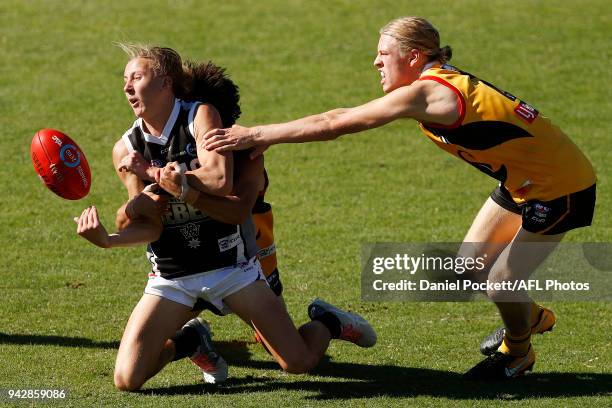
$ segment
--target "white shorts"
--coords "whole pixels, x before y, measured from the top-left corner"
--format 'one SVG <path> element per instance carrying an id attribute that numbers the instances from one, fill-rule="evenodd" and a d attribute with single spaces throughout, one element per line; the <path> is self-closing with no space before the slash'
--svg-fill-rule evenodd
<path id="1" fill-rule="evenodd" d="M 201 299 L 212 304 L 223 315 L 231 313 L 231 309 L 224 304 L 223 299 L 258 280 L 265 280 L 259 261 L 254 257 L 248 261 L 234 266 L 222 268 L 193 275 L 171 279 L 166 279 L 158 275 L 151 274 L 144 293 L 158 296 L 184 305 L 188 307 L 193 308 L 197 301 Z"/>

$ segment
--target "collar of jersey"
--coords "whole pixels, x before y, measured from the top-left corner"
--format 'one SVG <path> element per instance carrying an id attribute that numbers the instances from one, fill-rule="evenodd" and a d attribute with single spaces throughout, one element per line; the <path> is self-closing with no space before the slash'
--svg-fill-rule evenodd
<path id="1" fill-rule="evenodd" d="M 161 136 L 159 137 L 154 136 L 146 132 L 144 129 L 142 118 L 139 118 L 137 122 L 143 134 L 144 138 L 146 142 L 164 145 L 168 142 L 171 131 L 177 119 L 180 109 L 180 102 L 176 97 L 174 101 L 174 106 L 172 111 L 163 129 Z"/>
<path id="2" fill-rule="evenodd" d="M 423 73 L 437 65 L 439 66 L 441 64 L 437 61 L 432 61 L 423 66 L 421 73 L 422 75 Z"/>

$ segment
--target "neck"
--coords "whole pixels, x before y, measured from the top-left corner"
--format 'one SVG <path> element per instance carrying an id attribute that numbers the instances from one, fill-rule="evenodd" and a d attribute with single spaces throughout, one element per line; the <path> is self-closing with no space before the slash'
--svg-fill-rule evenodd
<path id="1" fill-rule="evenodd" d="M 158 110 L 154 113 L 150 115 L 147 115 L 142 117 L 144 129 L 146 132 L 154 136 L 161 136 L 164 128 L 171 114 L 174 107 L 175 98 L 169 98 L 160 105 Z"/>
<path id="2" fill-rule="evenodd" d="M 431 61 L 425 64 L 424 65 L 421 70 L 421 74 L 422 73 L 430 68 L 435 65 L 439 63 L 439 61 L 435 60 L 433 61 Z"/>

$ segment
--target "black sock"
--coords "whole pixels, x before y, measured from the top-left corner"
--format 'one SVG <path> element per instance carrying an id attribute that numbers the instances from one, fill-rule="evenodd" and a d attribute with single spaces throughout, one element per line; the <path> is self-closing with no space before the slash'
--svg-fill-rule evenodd
<path id="1" fill-rule="evenodd" d="M 333 314 L 329 312 L 325 312 L 313 318 L 312 321 L 318 321 L 322 323 L 330 332 L 332 338 L 336 339 L 340 336 L 341 330 L 341 323 L 339 319 Z"/>
<path id="2" fill-rule="evenodd" d="M 196 351 L 201 342 L 199 334 L 197 330 L 193 327 L 187 326 L 176 332 L 176 333 L 171 339 L 175 344 L 175 354 L 173 361 L 192 356 Z"/>

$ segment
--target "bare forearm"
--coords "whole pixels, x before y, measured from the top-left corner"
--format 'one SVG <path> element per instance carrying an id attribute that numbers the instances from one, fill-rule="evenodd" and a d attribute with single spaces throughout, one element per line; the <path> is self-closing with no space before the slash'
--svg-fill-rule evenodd
<path id="1" fill-rule="evenodd" d="M 186 178 L 189 185 L 199 191 L 205 193 L 220 196 L 224 196 L 230 193 L 233 187 L 232 178 L 233 180 L 233 168 L 229 167 L 223 171 L 212 171 L 202 167 L 196 170 L 185 173 Z"/>
<path id="2" fill-rule="evenodd" d="M 253 134 L 253 140 L 255 145 L 262 145 L 284 143 L 299 143 L 315 141 L 325 141 L 334 139 L 343 134 L 342 130 L 337 126 L 337 122 L 341 115 L 348 111 L 345 109 L 337 109 L 324 113 L 310 116 L 293 121 L 280 124 L 265 125 L 252 128 Z"/>
<path id="3" fill-rule="evenodd" d="M 226 196 L 222 197 L 196 192 L 192 192 L 187 200 L 191 206 L 203 212 L 212 218 L 223 223 L 238 225 L 243 223 L 249 217 L 254 201 L 234 196 Z"/>
<path id="4" fill-rule="evenodd" d="M 116 247 L 121 247 L 136 246 L 156 241 L 161 234 L 162 228 L 161 222 L 151 222 L 153 221 L 144 219 L 142 220 L 133 220 L 123 229 L 113 234 L 109 234 L 109 248 Z"/>

